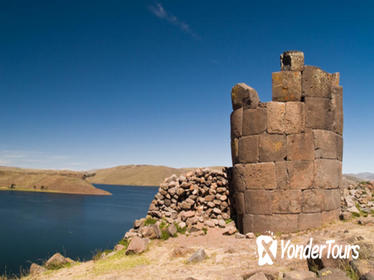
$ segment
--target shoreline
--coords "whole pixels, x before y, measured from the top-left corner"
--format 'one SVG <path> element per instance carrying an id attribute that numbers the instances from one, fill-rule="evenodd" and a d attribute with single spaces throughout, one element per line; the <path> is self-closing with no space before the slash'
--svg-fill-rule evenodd
<path id="1" fill-rule="evenodd" d="M 110 196 L 113 194 L 109 192 L 104 190 L 99 189 L 105 193 L 83 193 L 71 192 L 67 192 L 55 190 L 45 190 L 22 187 L 21 188 L 17 187 L 18 188 L 11 189 L 8 187 L 0 187 L 0 191 L 8 191 L 13 192 L 11 191 L 24 192 L 30 192 L 47 193 L 60 194 L 79 195 L 84 195 L 103 196 Z"/>
<path id="2" fill-rule="evenodd" d="M 124 187 L 143 187 L 147 188 L 152 187 L 159 188 L 159 185 L 130 185 L 126 184 L 128 185 L 114 184 L 108 184 L 98 183 L 90 182 L 92 185 L 97 186 L 104 185 L 102 186 L 107 186 Z"/>

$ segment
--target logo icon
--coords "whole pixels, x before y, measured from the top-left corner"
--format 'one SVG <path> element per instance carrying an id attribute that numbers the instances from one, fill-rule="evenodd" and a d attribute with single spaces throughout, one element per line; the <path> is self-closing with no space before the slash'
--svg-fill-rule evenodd
<path id="1" fill-rule="evenodd" d="M 266 264 L 271 265 L 273 264 L 273 260 L 275 260 L 277 252 L 277 240 L 273 240 L 272 236 L 264 235 L 260 235 L 262 236 L 257 237 L 256 242 L 257 246 L 257 250 L 259 258 L 258 263 L 261 266 Z"/>

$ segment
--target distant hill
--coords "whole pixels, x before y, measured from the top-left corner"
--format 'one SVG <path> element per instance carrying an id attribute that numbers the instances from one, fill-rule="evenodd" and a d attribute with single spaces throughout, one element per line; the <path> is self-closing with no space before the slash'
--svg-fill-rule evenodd
<path id="1" fill-rule="evenodd" d="M 90 171 L 97 175 L 87 178 L 88 182 L 99 184 L 126 185 L 153 186 L 158 186 L 165 178 L 170 176 L 174 174 L 179 175 L 186 172 L 195 169 L 193 168 L 173 168 L 164 166 L 148 165 L 126 165 L 109 168 Z M 217 166 L 215 167 L 208 167 L 214 169 L 222 169 L 222 166 Z"/>
<path id="2" fill-rule="evenodd" d="M 351 176 L 356 177 L 362 180 L 374 180 L 374 173 L 368 172 L 361 172 L 363 173 L 351 174 L 345 174 Z"/>
<path id="3" fill-rule="evenodd" d="M 109 195 L 110 193 L 95 187 L 85 179 L 88 174 L 81 172 L 47 170 L 27 169 L 8 167 L 0 167 L 0 190 L 6 190 L 13 189 L 11 190 L 34 191 L 49 192 L 73 194 L 104 195 Z"/>

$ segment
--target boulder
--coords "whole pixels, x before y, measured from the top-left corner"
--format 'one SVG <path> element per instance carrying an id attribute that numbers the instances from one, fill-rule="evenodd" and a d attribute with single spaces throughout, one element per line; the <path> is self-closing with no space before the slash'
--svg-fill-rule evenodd
<path id="1" fill-rule="evenodd" d="M 198 249 L 195 253 L 191 255 L 189 259 L 188 258 L 187 263 L 195 263 L 203 261 L 207 257 L 206 253 L 204 249 L 200 248 L 201 249 Z"/>
<path id="2" fill-rule="evenodd" d="M 59 253 L 55 253 L 51 258 L 49 258 L 45 264 L 45 267 L 49 269 L 55 269 L 60 268 L 69 263 L 69 261 L 63 256 Z"/>
<path id="3" fill-rule="evenodd" d="M 30 267 L 30 271 L 29 269 L 30 275 L 34 276 L 42 273 L 47 270 L 45 268 L 35 263 L 32 263 Z"/>
<path id="4" fill-rule="evenodd" d="M 177 234 L 177 229 L 175 225 L 174 224 L 170 224 L 167 229 L 170 236 L 175 236 L 176 232 Z"/>
<path id="5" fill-rule="evenodd" d="M 126 255 L 135 254 L 140 254 L 144 252 L 147 248 L 148 244 L 148 240 L 147 239 L 143 239 L 138 237 L 135 237 L 131 239 L 127 249 L 126 251 Z"/>

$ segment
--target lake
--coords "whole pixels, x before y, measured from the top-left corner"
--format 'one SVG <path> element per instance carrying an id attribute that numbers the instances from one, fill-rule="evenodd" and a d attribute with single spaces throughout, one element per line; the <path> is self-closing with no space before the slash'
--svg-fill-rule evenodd
<path id="1" fill-rule="evenodd" d="M 0 275 L 6 274 L 19 274 L 20 268 L 28 269 L 32 262 L 41 263 L 56 252 L 60 252 L 69 257 L 75 259 L 86 260 L 91 258 L 98 249 L 112 249 L 117 242 L 121 239 L 126 231 L 132 227 L 133 221 L 146 215 L 149 205 L 157 191 L 158 187 L 119 186 L 94 185 L 97 187 L 111 192 L 113 196 L 94 196 L 8 191 L 0 191 Z"/>

